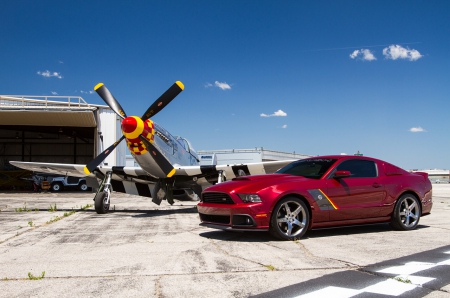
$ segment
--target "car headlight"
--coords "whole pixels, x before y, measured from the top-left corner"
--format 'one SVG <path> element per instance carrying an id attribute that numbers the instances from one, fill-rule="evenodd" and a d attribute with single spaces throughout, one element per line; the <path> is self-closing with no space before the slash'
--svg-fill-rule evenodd
<path id="1" fill-rule="evenodd" d="M 261 198 L 256 194 L 238 194 L 238 195 L 243 202 L 246 203 L 251 203 L 262 202 Z"/>

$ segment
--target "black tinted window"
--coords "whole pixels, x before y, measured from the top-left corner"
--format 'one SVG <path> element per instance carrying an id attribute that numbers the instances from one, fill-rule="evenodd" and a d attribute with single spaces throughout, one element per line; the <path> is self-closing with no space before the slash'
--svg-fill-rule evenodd
<path id="1" fill-rule="evenodd" d="M 359 177 L 377 177 L 377 168 L 375 162 L 368 160 L 347 160 L 338 165 L 337 170 L 341 170 L 350 171 L 351 175 L 350 177 L 354 178 Z"/>
<path id="2" fill-rule="evenodd" d="M 282 168 L 275 173 L 292 174 L 290 175 L 303 176 L 309 178 L 318 179 L 322 177 L 333 164 L 337 159 L 306 159 L 302 160 L 296 161 Z"/>

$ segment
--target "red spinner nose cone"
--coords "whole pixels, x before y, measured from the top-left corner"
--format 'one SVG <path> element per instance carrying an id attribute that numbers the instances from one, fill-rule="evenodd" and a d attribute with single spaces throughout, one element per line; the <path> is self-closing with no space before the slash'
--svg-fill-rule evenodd
<path id="1" fill-rule="evenodd" d="M 135 118 L 133 117 L 126 117 L 122 122 L 122 131 L 125 133 L 131 133 L 135 131 L 138 124 Z"/>
<path id="2" fill-rule="evenodd" d="M 122 131 L 125 137 L 129 140 L 139 138 L 139 136 L 143 133 L 144 129 L 144 123 L 141 118 L 134 116 L 130 117 L 126 117 L 122 122 Z"/>

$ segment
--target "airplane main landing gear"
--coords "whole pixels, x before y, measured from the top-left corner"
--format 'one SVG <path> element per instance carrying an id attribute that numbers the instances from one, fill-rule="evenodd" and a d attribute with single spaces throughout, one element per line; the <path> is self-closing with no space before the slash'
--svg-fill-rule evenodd
<path id="1" fill-rule="evenodd" d="M 109 210 L 110 205 L 111 183 L 110 185 L 112 173 L 110 170 L 109 172 L 107 172 L 105 177 L 102 182 L 97 193 L 94 198 L 95 205 L 95 209 L 98 214 L 106 214 Z"/>

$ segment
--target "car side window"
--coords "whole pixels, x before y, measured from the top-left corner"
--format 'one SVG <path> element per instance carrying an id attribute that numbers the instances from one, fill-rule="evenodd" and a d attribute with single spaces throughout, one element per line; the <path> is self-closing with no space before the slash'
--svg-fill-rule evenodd
<path id="1" fill-rule="evenodd" d="M 377 167 L 375 162 L 368 160 L 360 160 L 354 159 L 356 160 L 348 160 L 341 163 L 336 169 L 337 170 L 350 171 L 351 175 L 349 178 L 364 178 L 377 177 L 378 175 Z"/>

